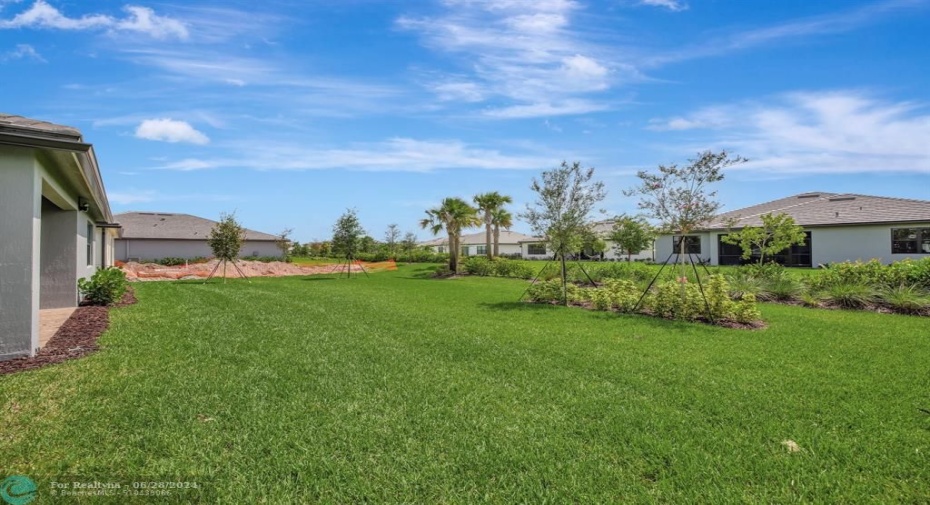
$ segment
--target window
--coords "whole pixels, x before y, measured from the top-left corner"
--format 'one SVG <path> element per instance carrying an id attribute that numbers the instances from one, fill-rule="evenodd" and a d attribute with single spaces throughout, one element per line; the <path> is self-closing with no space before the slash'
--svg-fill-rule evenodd
<path id="1" fill-rule="evenodd" d="M 437 252 L 440 253 L 445 253 L 445 247 L 443 246 L 438 246 L 437 248 Z"/>
<path id="2" fill-rule="evenodd" d="M 545 244 L 539 243 L 532 243 L 527 246 L 528 251 L 528 255 L 546 255 L 546 249 Z"/>
<path id="3" fill-rule="evenodd" d="M 476 248 L 476 255 L 486 255 L 487 253 L 487 246 L 485 245 L 478 245 Z"/>
<path id="4" fill-rule="evenodd" d="M 460 251 L 460 255 L 464 257 L 470 256 L 469 255 L 469 247 L 467 246 L 461 246 Z"/>
<path id="5" fill-rule="evenodd" d="M 685 254 L 701 254 L 701 243 L 700 236 L 690 235 L 685 236 Z M 682 248 L 680 248 L 682 236 L 673 236 L 673 248 L 675 254 L 679 254 Z"/>
<path id="6" fill-rule="evenodd" d="M 87 223 L 86 228 L 87 226 L 86 247 L 87 263 L 88 267 L 93 265 L 94 255 L 93 253 L 94 249 L 94 225 L 91 223 Z"/>
<path id="7" fill-rule="evenodd" d="M 794 245 L 785 250 L 771 256 L 767 258 L 767 261 L 773 261 L 785 266 L 806 267 L 812 267 L 812 233 L 807 231 L 804 245 Z M 718 265 L 739 265 L 747 263 L 755 263 L 759 261 L 759 252 L 756 250 L 748 260 L 742 260 L 742 248 L 738 245 L 728 244 L 722 241 L 726 234 L 722 234 L 718 236 Z"/>
<path id="8" fill-rule="evenodd" d="M 930 228 L 904 228 L 900 229 L 892 229 L 892 254 L 930 254 Z"/>

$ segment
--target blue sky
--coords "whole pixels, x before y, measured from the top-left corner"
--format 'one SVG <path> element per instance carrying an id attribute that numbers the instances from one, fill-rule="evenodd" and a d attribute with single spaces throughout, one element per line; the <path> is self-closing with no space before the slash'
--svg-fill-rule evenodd
<path id="1" fill-rule="evenodd" d="M 297 240 L 327 239 L 336 218 L 348 207 L 356 208 L 369 234 L 380 239 L 389 222 L 429 238 L 416 222 L 442 198 L 496 190 L 514 196 L 516 212 L 532 199 L 530 178 L 566 159 L 594 167 L 610 193 L 603 206 L 609 213 L 636 212 L 636 201 L 621 194 L 635 183 L 635 171 L 684 160 L 701 150 L 726 148 L 751 159 L 718 186 L 727 210 L 801 192 L 816 190 L 930 199 L 930 0 L 829 1 L 663 0 L 324 0 L 133 3 L 68 0 L 0 0 L 0 111 L 79 127 L 95 146 L 114 211 L 145 210 L 185 212 L 215 219 L 223 211 L 235 211 L 246 227 L 274 233 L 292 227 Z"/>

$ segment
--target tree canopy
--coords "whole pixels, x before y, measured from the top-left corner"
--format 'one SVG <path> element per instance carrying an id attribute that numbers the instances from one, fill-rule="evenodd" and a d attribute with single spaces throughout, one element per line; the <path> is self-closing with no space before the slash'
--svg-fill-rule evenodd
<path id="1" fill-rule="evenodd" d="M 803 227 L 797 225 L 792 217 L 784 213 L 774 214 L 768 213 L 760 216 L 763 225 L 759 227 L 745 227 L 738 231 L 729 233 L 720 239 L 725 243 L 741 246 L 743 260 L 748 260 L 758 252 L 759 258 L 759 265 L 763 264 L 766 258 L 776 254 L 794 245 L 804 245 L 806 237 Z M 735 226 L 735 221 L 727 224 L 731 227 Z"/>
<path id="2" fill-rule="evenodd" d="M 226 261 L 234 261 L 238 257 L 245 238 L 245 230 L 238 222 L 235 217 L 235 213 L 222 213 L 220 219 L 212 229 L 208 238 L 208 243 L 215 258 Z"/>
<path id="3" fill-rule="evenodd" d="M 348 209 L 342 214 L 333 227 L 333 236 L 331 242 L 331 248 L 332 252 L 346 258 L 354 258 L 360 249 L 361 238 L 365 235 L 365 231 L 361 225 L 357 216 L 357 211 L 353 209 Z"/>
<path id="4" fill-rule="evenodd" d="M 656 235 L 654 229 L 645 218 L 638 216 L 621 215 L 615 218 L 614 223 L 608 237 L 614 244 L 614 248 L 618 254 L 626 254 L 628 262 L 631 259 L 632 255 L 636 255 L 652 246 Z"/>
<path id="5" fill-rule="evenodd" d="M 442 200 L 440 206 L 425 211 L 428 216 L 420 221 L 421 228 L 428 229 L 436 236 L 445 229 L 449 239 L 450 259 L 449 267 L 451 272 L 455 273 L 458 269 L 458 264 L 461 230 L 481 225 L 481 221 L 478 216 L 478 211 L 461 198 L 450 197 Z"/>

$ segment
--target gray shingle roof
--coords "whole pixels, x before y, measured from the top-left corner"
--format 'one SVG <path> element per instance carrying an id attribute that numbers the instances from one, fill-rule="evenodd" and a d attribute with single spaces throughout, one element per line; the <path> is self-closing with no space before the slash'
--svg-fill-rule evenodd
<path id="1" fill-rule="evenodd" d="M 522 241 L 531 240 L 533 237 L 516 232 L 501 230 L 499 244 L 510 244 L 515 245 Z M 486 244 L 486 235 L 484 231 L 480 232 L 461 236 L 461 245 L 481 245 Z M 448 241 L 448 236 L 441 236 L 432 240 L 419 243 L 423 246 L 433 246 L 446 245 Z"/>
<path id="2" fill-rule="evenodd" d="M 922 222 L 930 222 L 930 201 L 917 200 L 844 193 L 813 192 L 800 194 L 720 214 L 706 229 L 727 229 L 729 220 L 736 220 L 735 228 L 762 225 L 760 216 L 769 213 L 784 213 L 790 216 L 801 226 L 830 226 L 863 224 Z"/>
<path id="3" fill-rule="evenodd" d="M 25 130 L 34 133 L 51 134 L 55 136 L 65 136 L 77 139 L 81 139 L 82 135 L 78 129 L 68 126 L 61 125 L 34 119 L 27 118 L 22 116 L 0 113 L 0 130 L 16 130 L 21 131 Z"/>
<path id="4" fill-rule="evenodd" d="M 210 232 L 217 223 L 211 220 L 186 214 L 147 212 L 128 212 L 115 215 L 114 218 L 122 227 L 120 238 L 127 239 L 161 239 L 184 240 L 206 240 L 209 236 Z M 246 230 L 246 240 L 255 241 L 275 241 L 276 236 L 252 230 Z"/>

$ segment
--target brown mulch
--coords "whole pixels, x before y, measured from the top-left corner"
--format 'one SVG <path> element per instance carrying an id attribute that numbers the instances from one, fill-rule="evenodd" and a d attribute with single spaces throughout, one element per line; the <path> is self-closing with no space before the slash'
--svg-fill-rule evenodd
<path id="1" fill-rule="evenodd" d="M 109 322 L 109 307 L 97 306 L 80 306 L 76 310 L 39 352 L 33 357 L 24 357 L 0 362 L 0 375 L 9 374 L 40 368 L 85 356 L 95 352 L 99 349 L 97 338 L 107 330 Z M 130 288 L 116 307 L 121 307 L 137 303 L 134 293 Z"/>

